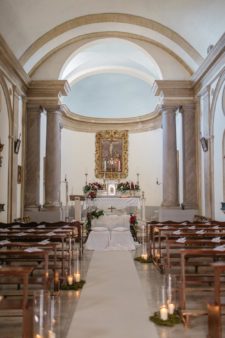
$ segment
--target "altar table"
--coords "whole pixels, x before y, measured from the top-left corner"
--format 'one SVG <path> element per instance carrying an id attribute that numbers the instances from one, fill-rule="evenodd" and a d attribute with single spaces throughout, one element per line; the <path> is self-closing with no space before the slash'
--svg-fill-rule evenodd
<path id="1" fill-rule="evenodd" d="M 115 209 L 125 209 L 130 207 L 134 207 L 135 208 L 140 209 L 141 205 L 140 201 L 140 197 L 127 197 L 107 196 L 101 196 L 103 197 L 98 197 L 92 200 L 87 198 L 84 202 L 83 209 L 87 209 L 89 207 L 97 207 L 98 209 L 102 209 L 104 210 L 112 208 Z"/>

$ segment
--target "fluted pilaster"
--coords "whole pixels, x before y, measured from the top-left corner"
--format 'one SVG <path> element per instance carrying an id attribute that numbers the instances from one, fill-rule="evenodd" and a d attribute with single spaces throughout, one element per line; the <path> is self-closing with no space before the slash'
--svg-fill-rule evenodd
<path id="1" fill-rule="evenodd" d="M 195 122 L 195 109 L 194 104 L 189 103 L 191 104 L 183 106 L 182 111 L 183 117 L 182 122 L 183 120 L 183 201 L 185 208 L 191 209 L 195 209 L 197 206 L 197 184 L 196 161 L 196 145 Z"/>
<path id="2" fill-rule="evenodd" d="M 162 207 L 174 207 L 178 206 L 178 179 L 177 160 L 176 137 L 176 132 L 175 107 L 163 106 L 162 109 L 162 117 L 163 139 L 163 198 Z"/>
<path id="3" fill-rule="evenodd" d="M 29 108 L 27 112 L 26 135 L 26 159 L 25 182 L 25 208 L 31 208 L 38 207 L 40 202 L 40 142 L 40 113 L 39 109 L 35 110 L 29 110 Z"/>
<path id="4" fill-rule="evenodd" d="M 61 112 L 57 111 L 47 111 L 47 129 L 46 152 L 46 156 L 45 179 L 45 207 L 56 207 L 60 206 L 60 192 L 61 170 Z"/>

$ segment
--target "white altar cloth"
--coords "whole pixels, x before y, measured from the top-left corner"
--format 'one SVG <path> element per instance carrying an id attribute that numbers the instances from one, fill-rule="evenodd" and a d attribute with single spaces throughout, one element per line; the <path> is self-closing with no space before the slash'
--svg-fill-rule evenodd
<path id="1" fill-rule="evenodd" d="M 92 221 L 92 229 L 87 240 L 85 247 L 89 250 L 94 250 L 98 251 L 107 250 L 135 250 L 136 246 L 132 236 L 130 232 L 130 225 L 129 221 L 130 217 L 129 215 L 104 215 Z"/>
<path id="2" fill-rule="evenodd" d="M 110 196 L 112 197 L 106 196 L 98 197 L 92 200 L 88 199 L 87 198 L 84 202 L 83 209 L 87 209 L 89 207 L 96 207 L 100 209 L 106 210 L 112 207 L 118 209 L 124 209 L 128 207 L 134 207 L 140 209 L 141 206 L 140 201 L 140 197 L 118 197 Z"/>

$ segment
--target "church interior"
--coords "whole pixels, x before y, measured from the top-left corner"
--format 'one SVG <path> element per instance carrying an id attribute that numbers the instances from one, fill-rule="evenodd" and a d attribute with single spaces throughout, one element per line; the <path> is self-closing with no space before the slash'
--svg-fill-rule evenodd
<path id="1" fill-rule="evenodd" d="M 225 333 L 224 311 L 225 251 L 225 0 L 167 0 L 113 0 L 0 0 L 0 337 L 5 338 L 181 338 L 222 338 Z"/>

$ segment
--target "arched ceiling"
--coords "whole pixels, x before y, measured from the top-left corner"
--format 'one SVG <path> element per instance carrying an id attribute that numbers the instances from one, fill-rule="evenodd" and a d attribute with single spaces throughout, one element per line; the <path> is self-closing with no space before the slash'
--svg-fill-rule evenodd
<path id="1" fill-rule="evenodd" d="M 207 53 L 207 47 L 211 44 L 215 44 L 224 31 L 224 16 L 225 4 L 224 0 L 182 0 L 157 0 L 132 0 L 126 1 L 116 0 L 112 1 L 102 0 L 69 0 L 65 1 L 57 0 L 0 0 L 0 29 L 1 33 L 15 54 L 21 61 L 28 73 L 37 62 L 52 49 L 73 38 L 85 34 L 102 31 L 133 32 L 149 38 L 172 50 L 180 57 L 195 71 Z"/>

